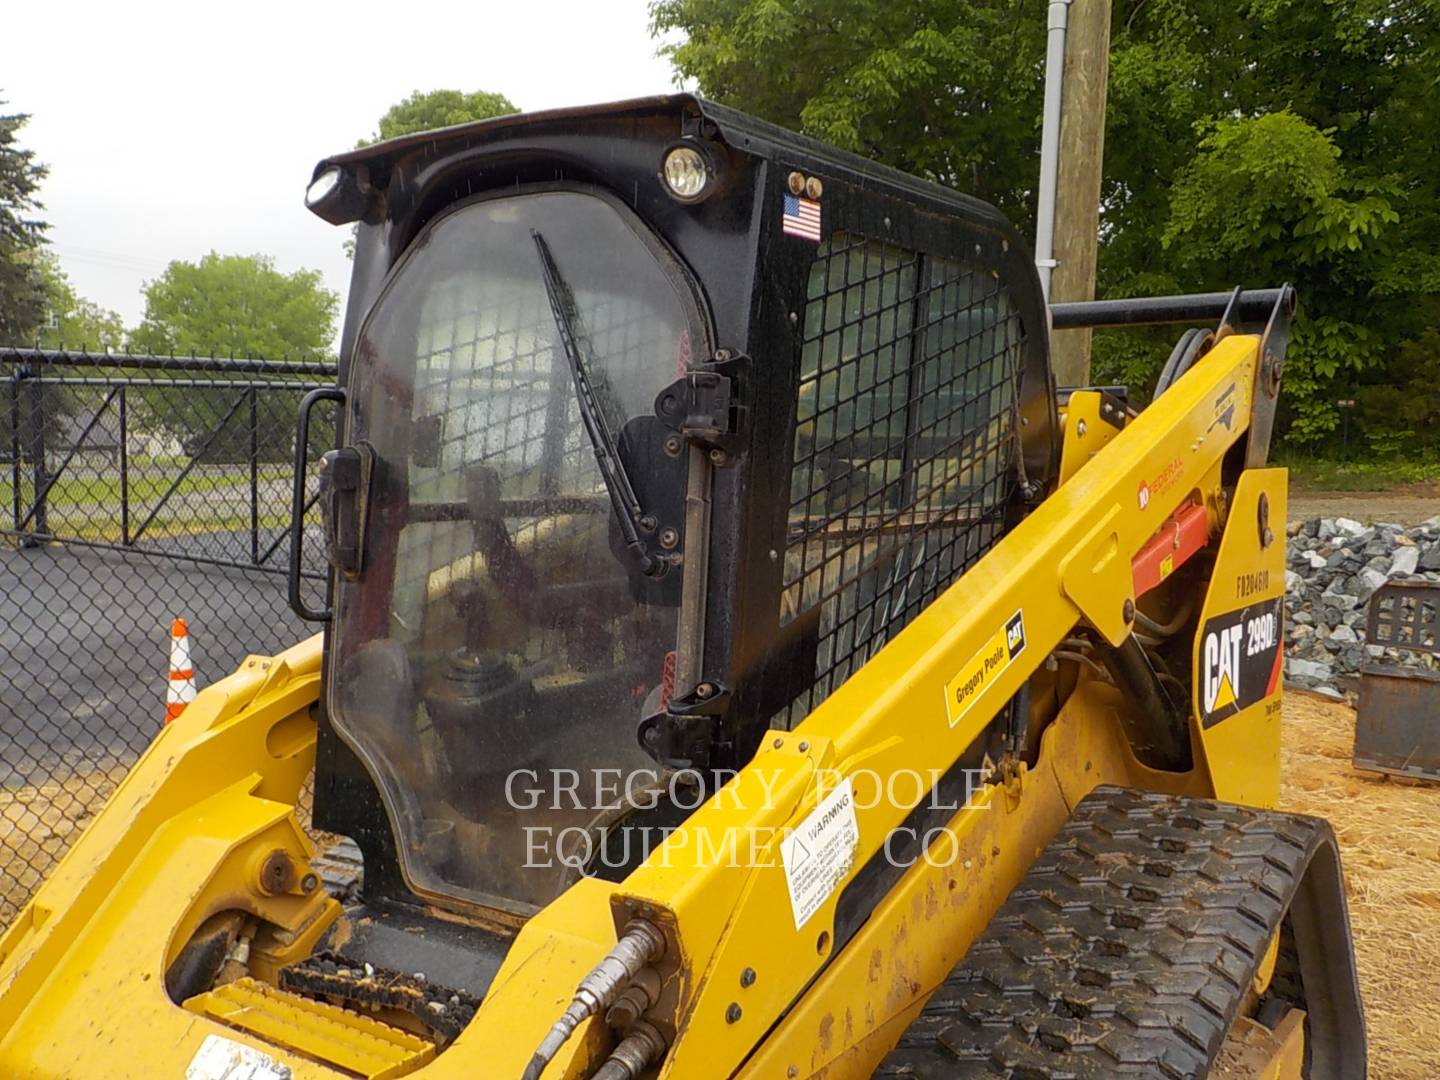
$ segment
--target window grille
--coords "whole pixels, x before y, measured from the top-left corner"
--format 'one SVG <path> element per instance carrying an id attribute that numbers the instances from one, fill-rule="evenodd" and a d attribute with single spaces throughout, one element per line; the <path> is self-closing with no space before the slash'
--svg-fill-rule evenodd
<path id="1" fill-rule="evenodd" d="M 1017 479 L 1019 378 L 1024 329 L 1006 288 L 993 273 L 952 259 L 923 256 L 888 243 L 839 232 L 818 250 L 807 288 L 780 620 L 783 626 L 819 606 L 819 637 L 814 675 L 778 720 L 791 726 L 827 697 L 986 552 L 1003 533 L 1005 507 Z"/>

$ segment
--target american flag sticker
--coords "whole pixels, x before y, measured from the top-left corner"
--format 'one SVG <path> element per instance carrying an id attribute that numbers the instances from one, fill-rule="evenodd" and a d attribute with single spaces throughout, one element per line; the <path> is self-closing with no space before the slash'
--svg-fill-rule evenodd
<path id="1" fill-rule="evenodd" d="M 783 197 L 782 229 L 784 234 L 798 237 L 815 242 L 821 241 L 821 210 L 819 202 L 800 195 L 786 193 Z"/>

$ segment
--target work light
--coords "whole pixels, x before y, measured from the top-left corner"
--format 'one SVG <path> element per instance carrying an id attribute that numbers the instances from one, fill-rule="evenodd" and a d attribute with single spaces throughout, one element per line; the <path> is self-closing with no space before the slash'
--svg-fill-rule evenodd
<path id="1" fill-rule="evenodd" d="M 670 194 L 679 201 L 689 203 L 698 202 L 706 196 L 713 177 L 713 173 L 706 155 L 693 145 L 683 143 L 667 149 L 662 162 L 661 177 Z"/>

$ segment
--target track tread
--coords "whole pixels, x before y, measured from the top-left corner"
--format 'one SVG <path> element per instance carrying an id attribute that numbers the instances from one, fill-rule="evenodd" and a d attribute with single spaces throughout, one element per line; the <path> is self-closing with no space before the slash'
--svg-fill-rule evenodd
<path id="1" fill-rule="evenodd" d="M 1323 820 L 1185 797 L 1102 786 L 1086 797 L 874 1075 L 932 1080 L 1086 1080 L 1117 1076 L 1185 1080 L 1206 1076 L 1317 844 L 1330 835 Z"/>

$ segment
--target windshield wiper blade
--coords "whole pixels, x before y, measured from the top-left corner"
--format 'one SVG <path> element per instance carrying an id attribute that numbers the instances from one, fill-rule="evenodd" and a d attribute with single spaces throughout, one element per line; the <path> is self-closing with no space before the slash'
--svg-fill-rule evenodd
<path id="1" fill-rule="evenodd" d="M 579 318 L 572 292 L 560 274 L 547 243 L 539 231 L 532 229 L 531 234 L 537 249 L 547 296 L 570 371 L 582 420 L 626 545 L 635 557 L 642 572 L 649 576 L 660 576 L 668 565 L 652 556 L 640 535 L 643 525 L 648 524 L 608 423 L 595 395 L 588 367 L 581 352 L 578 332 Z"/>

